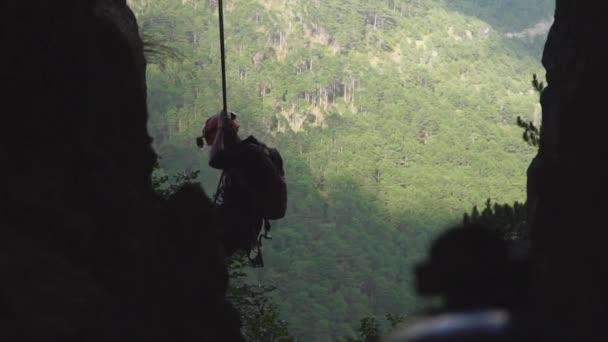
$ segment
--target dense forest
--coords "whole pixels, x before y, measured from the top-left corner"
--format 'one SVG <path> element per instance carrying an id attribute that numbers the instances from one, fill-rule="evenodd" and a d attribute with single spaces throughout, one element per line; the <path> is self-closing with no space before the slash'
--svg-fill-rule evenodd
<path id="1" fill-rule="evenodd" d="M 292 335 L 303 341 L 324 341 L 355 334 L 361 317 L 390 314 L 406 317 L 415 315 L 423 305 L 413 292 L 412 266 L 424 255 L 430 239 L 488 199 L 499 204 L 525 200 L 525 169 L 536 150 L 522 141 L 522 129 L 515 124 L 518 117 L 540 124 L 538 95 L 530 84 L 531 74 L 542 74 L 540 55 L 545 36 L 542 23 L 551 22 L 553 1 L 421 0 L 381 0 L 359 1 L 329 0 L 227 0 L 225 6 L 229 110 L 238 112 L 244 134 L 251 134 L 278 148 L 284 156 L 290 197 L 287 217 L 273 224 L 273 240 L 264 244 L 266 268 L 250 272 L 250 281 L 277 288 L 272 292 Z M 135 10 L 149 53 L 148 83 L 149 129 L 154 138 L 154 146 L 161 157 L 159 176 L 200 170 L 199 179 L 209 194 L 213 194 L 219 174 L 207 166 L 207 154 L 193 144 L 206 118 L 220 109 L 221 97 L 216 0 L 132 0 L 129 5 Z"/>

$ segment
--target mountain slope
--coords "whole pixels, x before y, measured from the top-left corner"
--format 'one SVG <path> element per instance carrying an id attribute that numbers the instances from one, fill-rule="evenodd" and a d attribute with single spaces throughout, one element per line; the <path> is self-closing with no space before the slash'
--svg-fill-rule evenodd
<path id="1" fill-rule="evenodd" d="M 240 113 L 244 131 L 278 146 L 285 157 L 290 194 L 288 217 L 274 225 L 274 240 L 266 244 L 267 268 L 254 274 L 261 282 L 278 286 L 278 300 L 293 333 L 303 340 L 325 340 L 352 333 L 360 318 L 369 314 L 410 313 L 421 307 L 412 290 L 411 265 L 423 255 L 428 240 L 471 208 L 489 198 L 505 203 L 524 199 L 525 169 L 534 151 L 521 142 L 521 132 L 514 123 L 517 116 L 538 121 L 540 109 L 529 83 L 532 74 L 541 72 L 538 54 L 542 36 L 530 42 L 506 37 L 508 32 L 520 32 L 551 15 L 550 1 L 529 5 L 522 0 L 510 9 L 522 27 L 491 19 L 510 10 L 486 1 L 441 1 L 415 0 L 363 1 L 233 0 L 225 4 L 230 109 Z M 192 145 L 206 117 L 220 108 L 219 49 L 215 0 L 131 1 L 146 38 L 173 48 L 179 57 L 158 48 L 148 73 L 149 85 L 150 127 L 166 173 L 201 168 L 203 185 L 212 192 L 218 175 L 206 166 L 206 156 Z M 475 4 L 482 4 L 479 14 L 468 10 Z"/>

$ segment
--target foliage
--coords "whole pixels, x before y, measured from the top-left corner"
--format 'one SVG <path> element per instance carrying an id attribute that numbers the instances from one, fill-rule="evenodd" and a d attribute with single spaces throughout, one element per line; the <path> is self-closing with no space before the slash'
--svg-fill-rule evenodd
<path id="1" fill-rule="evenodd" d="M 539 147 L 540 137 L 540 128 L 535 126 L 533 122 L 530 121 L 526 122 L 522 118 L 518 116 L 517 119 L 517 125 L 524 129 L 523 140 L 531 146 L 535 147 Z M 536 74 L 533 74 L 532 87 L 541 95 L 545 87 L 544 83 L 539 81 Z"/>
<path id="2" fill-rule="evenodd" d="M 527 122 L 518 117 L 517 120 L 517 125 L 525 130 L 522 136 L 524 141 L 531 146 L 535 147 L 539 147 L 540 137 L 540 130 L 531 121 Z"/>
<path id="3" fill-rule="evenodd" d="M 389 312 L 412 313 L 422 306 L 413 292 L 411 268 L 423 254 L 429 241 L 473 206 L 490 197 L 497 203 L 512 203 L 524 197 L 525 169 L 536 148 L 521 144 L 516 119 L 531 120 L 539 102 L 522 75 L 534 74 L 540 67 L 537 50 L 505 37 L 504 32 L 522 30 L 551 12 L 548 2 L 510 1 L 512 7 L 493 1 L 385 0 L 357 1 L 331 0 L 270 0 L 250 1 L 234 0 L 225 2 L 226 43 L 229 109 L 240 113 L 242 131 L 279 148 L 284 158 L 290 199 L 286 218 L 273 224 L 273 240 L 265 245 L 266 268 L 248 275 L 250 282 L 276 286 L 272 293 L 297 340 L 325 341 L 358 334 L 359 318 Z M 201 170 L 197 179 L 208 189 L 215 189 L 219 173 L 208 167 L 206 158 L 193 144 L 206 118 L 221 107 L 216 0 L 154 1 L 132 0 L 131 4 L 140 22 L 144 36 L 179 52 L 179 59 L 160 56 L 148 70 L 149 127 L 157 151 L 162 157 L 159 174 L 173 174 L 180 170 Z M 497 17 L 500 13 L 518 20 L 503 20 Z M 470 11 L 480 4 L 481 12 Z"/>
<path id="4" fill-rule="evenodd" d="M 405 317 L 401 315 L 385 314 L 385 320 L 384 329 L 382 329 L 382 323 L 376 317 L 366 317 L 360 320 L 360 325 L 357 331 L 358 335 L 356 337 L 350 336 L 343 336 L 339 341 L 348 342 L 367 342 L 378 341 L 381 336 L 395 329 L 405 321 Z"/>
<path id="5" fill-rule="evenodd" d="M 533 75 L 532 85 L 535 90 L 540 94 L 542 93 L 545 88 L 544 82 L 539 81 L 536 74 Z"/>
<path id="6" fill-rule="evenodd" d="M 184 184 L 194 182 L 198 177 L 200 171 L 193 171 L 174 174 L 170 176 L 163 174 L 162 171 L 157 164 L 155 167 L 155 173 L 153 174 L 152 185 L 153 189 L 163 198 L 166 199 L 170 196 Z"/>
<path id="7" fill-rule="evenodd" d="M 273 342 L 283 342 L 294 341 L 293 337 L 290 336 L 287 324 L 280 316 L 280 311 L 278 307 L 271 299 L 271 294 L 275 289 L 274 287 L 258 284 L 249 284 L 246 279 L 246 274 L 244 271 L 248 264 L 246 255 L 239 254 L 231 258 L 228 265 L 231 283 L 227 293 L 227 297 L 235 306 L 239 311 L 243 326 L 242 330 L 244 335 L 248 341 Z"/>
<path id="8" fill-rule="evenodd" d="M 494 203 L 488 198 L 481 213 L 475 205 L 470 214 L 465 213 L 463 219 L 463 224 L 474 223 L 480 223 L 492 230 L 498 231 L 504 239 L 510 241 L 518 240 L 523 237 L 526 233 L 527 226 L 526 221 L 526 214 L 525 205 L 516 202 L 512 205 Z"/>
<path id="9" fill-rule="evenodd" d="M 486 226 L 490 229 L 497 231 L 508 241 L 515 241 L 520 240 L 526 237 L 528 227 L 526 217 L 526 210 L 525 206 L 515 201 L 514 205 L 493 203 L 487 198 L 484 209 L 480 212 L 475 205 L 470 214 L 464 213 L 463 224 L 474 223 L 480 223 Z M 525 122 L 521 117 L 517 117 L 517 125 L 524 129 L 523 140 L 531 146 L 538 148 L 540 139 L 540 128 L 536 127 L 533 122 Z M 537 75 L 533 74 L 532 85 L 535 91 L 540 95 L 544 91 L 545 87 L 544 83 L 538 80 Z"/>
<path id="10" fill-rule="evenodd" d="M 389 323 L 391 328 L 393 329 L 395 328 L 404 322 L 405 318 L 403 315 L 395 314 L 388 314 L 387 313 L 386 318 Z"/>

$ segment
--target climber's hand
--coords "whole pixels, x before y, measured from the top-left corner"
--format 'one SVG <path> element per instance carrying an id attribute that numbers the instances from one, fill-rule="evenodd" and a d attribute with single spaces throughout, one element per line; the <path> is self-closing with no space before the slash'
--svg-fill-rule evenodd
<path id="1" fill-rule="evenodd" d="M 230 127 L 230 120 L 228 116 L 229 115 L 223 115 L 223 111 L 221 111 L 217 114 L 221 117 L 219 117 L 218 125 L 218 129 L 223 130 L 228 127 Z"/>

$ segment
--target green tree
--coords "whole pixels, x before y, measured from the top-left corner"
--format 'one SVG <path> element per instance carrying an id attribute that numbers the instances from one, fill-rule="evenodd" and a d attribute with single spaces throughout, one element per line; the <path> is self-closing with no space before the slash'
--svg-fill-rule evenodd
<path id="1" fill-rule="evenodd" d="M 243 325 L 242 330 L 244 335 L 248 341 L 271 342 L 285 342 L 294 341 L 294 338 L 290 335 L 286 321 L 281 318 L 279 307 L 271 300 L 272 292 L 276 289 L 265 285 L 248 283 L 245 271 L 248 266 L 248 261 L 246 255 L 242 254 L 238 254 L 230 258 L 228 265 L 230 278 L 230 285 L 228 290 L 227 297 L 235 306 L 240 313 L 241 319 Z"/>

